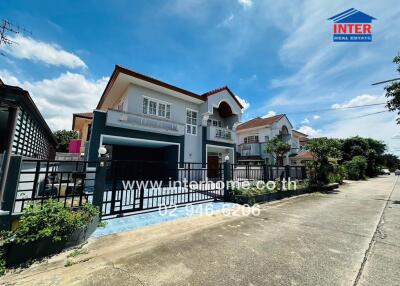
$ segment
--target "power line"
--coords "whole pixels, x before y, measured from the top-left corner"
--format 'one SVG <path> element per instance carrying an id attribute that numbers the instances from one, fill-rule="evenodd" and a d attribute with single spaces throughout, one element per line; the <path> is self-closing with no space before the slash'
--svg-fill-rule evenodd
<path id="1" fill-rule="evenodd" d="M 387 80 L 374 83 L 371 85 L 377 85 L 385 83 L 394 81 L 399 80 L 400 80 L 400 78 L 396 78 L 388 80 Z"/>
<path id="2" fill-rule="evenodd" d="M 380 111 L 366 114 L 358 116 L 350 117 L 342 119 L 338 119 L 335 121 L 343 121 L 355 119 L 361 118 L 373 115 L 380 114 L 386 112 L 391 112 L 388 110 L 382 110 L 384 111 Z"/>
<path id="3" fill-rule="evenodd" d="M 359 108 L 375 106 L 381 105 L 385 105 L 387 103 L 375 103 L 373 104 L 358 105 L 352 106 L 347 106 L 334 108 L 330 108 L 314 110 L 306 111 L 292 112 L 286 113 L 287 115 L 300 114 L 315 113 L 320 112 L 331 111 L 342 110 Z"/>

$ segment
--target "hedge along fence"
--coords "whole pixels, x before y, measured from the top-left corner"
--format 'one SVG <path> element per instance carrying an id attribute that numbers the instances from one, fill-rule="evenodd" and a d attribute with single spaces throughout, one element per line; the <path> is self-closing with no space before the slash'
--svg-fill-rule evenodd
<path id="1" fill-rule="evenodd" d="M 230 190 L 229 195 L 229 200 L 236 203 L 243 204 L 253 205 L 257 203 L 262 203 L 275 201 L 290 197 L 316 192 L 329 192 L 339 187 L 339 183 L 334 183 L 323 186 L 315 187 L 311 187 L 301 182 L 296 189 L 290 188 L 286 190 L 281 190 L 279 185 L 277 189 L 270 191 L 266 189 L 258 189 L 253 186 L 246 190 L 240 189 L 234 189 Z"/>

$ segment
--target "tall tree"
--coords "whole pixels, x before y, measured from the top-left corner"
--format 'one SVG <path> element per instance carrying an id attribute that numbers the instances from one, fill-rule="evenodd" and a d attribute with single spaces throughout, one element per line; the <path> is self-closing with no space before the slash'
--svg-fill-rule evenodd
<path id="1" fill-rule="evenodd" d="M 397 111 L 397 114 L 400 115 L 400 81 L 396 81 L 385 87 L 386 93 L 386 97 L 389 99 L 386 106 L 391 111 Z M 400 74 L 400 55 L 396 55 L 398 56 L 394 57 L 393 62 L 398 65 L 397 70 Z M 400 117 L 398 117 L 397 120 L 397 124 L 400 124 Z"/>
<path id="2" fill-rule="evenodd" d="M 267 142 L 266 151 L 274 156 L 275 162 L 277 165 L 279 162 L 283 162 L 283 159 L 285 155 L 289 152 L 291 148 L 290 144 L 285 143 L 281 138 L 277 137 L 276 137 Z"/>
<path id="3" fill-rule="evenodd" d="M 335 166 L 330 162 L 332 158 L 336 162 L 341 156 L 341 143 L 339 140 L 322 137 L 309 140 L 305 148 L 313 154 L 314 160 L 309 163 L 308 167 L 310 178 L 310 184 L 315 185 L 321 185 L 325 184 L 329 182 L 329 175 L 333 170 Z"/>
<path id="4" fill-rule="evenodd" d="M 381 157 L 383 158 L 383 163 L 382 165 L 386 167 L 392 172 L 399 168 L 400 168 L 400 159 L 396 156 L 392 154 L 385 154 Z"/>
<path id="5" fill-rule="evenodd" d="M 361 156 L 365 158 L 367 162 L 367 167 L 365 172 L 368 177 L 373 177 L 379 174 L 379 167 L 383 162 L 382 156 L 385 151 L 386 146 L 383 142 L 370 138 L 364 138 L 357 136 L 353 137 L 342 140 L 342 149 L 343 162 L 351 161 L 355 156 Z"/>

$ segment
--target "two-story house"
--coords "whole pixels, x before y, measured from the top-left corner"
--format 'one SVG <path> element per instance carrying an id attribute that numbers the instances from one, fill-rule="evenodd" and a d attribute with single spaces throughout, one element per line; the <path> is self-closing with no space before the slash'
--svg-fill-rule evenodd
<path id="1" fill-rule="evenodd" d="M 238 162 L 246 164 L 251 164 L 255 165 L 264 163 L 271 164 L 276 164 L 274 156 L 266 151 L 266 148 L 268 141 L 275 137 L 279 136 L 286 143 L 290 144 L 291 150 L 281 162 L 278 162 L 279 165 L 283 165 L 290 164 L 290 157 L 297 154 L 301 148 L 301 142 L 303 142 L 306 135 L 295 130 L 285 114 L 281 114 L 265 118 L 258 117 L 241 124 L 237 128 L 237 151 L 240 155 L 238 159 Z"/>
<path id="2" fill-rule="evenodd" d="M 208 166 L 216 166 L 228 155 L 231 162 L 235 161 L 235 146 L 236 139 L 235 130 L 240 120 L 242 105 L 228 87 L 224 87 L 202 94 L 197 94 L 125 68 L 117 65 L 114 70 L 108 83 L 93 114 L 74 114 L 73 128 L 79 132 L 86 150 L 85 156 L 89 160 L 96 160 L 98 156 L 98 150 L 100 146 L 105 145 L 112 160 L 130 160 L 159 162 L 176 168 L 177 164 L 185 162 L 208 163 Z"/>

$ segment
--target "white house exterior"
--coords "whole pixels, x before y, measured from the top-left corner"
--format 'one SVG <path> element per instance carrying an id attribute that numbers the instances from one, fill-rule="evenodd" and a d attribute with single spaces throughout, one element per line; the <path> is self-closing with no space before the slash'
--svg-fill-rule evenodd
<path id="1" fill-rule="evenodd" d="M 235 162 L 235 149 L 236 135 L 235 130 L 240 120 L 242 106 L 227 86 L 199 95 L 122 67 L 117 65 L 93 114 L 93 119 L 88 121 L 89 115 L 84 118 L 86 124 L 90 124 L 92 128 L 83 128 L 82 130 L 91 130 L 90 136 L 82 134 L 81 138 L 89 138 L 86 157 L 90 160 L 94 160 L 98 157 L 97 150 L 102 144 L 107 147 L 112 158 L 118 160 L 160 161 L 172 164 L 187 162 L 218 164 L 228 155 L 231 162 Z M 74 115 L 74 126 L 80 126 L 78 121 L 82 118 Z"/>
<path id="2" fill-rule="evenodd" d="M 282 161 L 284 162 L 279 162 L 280 165 L 285 165 L 290 164 L 290 157 L 299 153 L 301 149 L 300 143 L 306 135 L 294 130 L 292 125 L 286 115 L 282 114 L 266 118 L 256 118 L 241 124 L 237 128 L 237 152 L 241 155 L 238 159 L 239 162 L 249 164 L 258 164 L 266 162 L 268 164 L 276 164 L 273 155 L 266 152 L 266 146 L 268 141 L 280 135 L 283 141 L 291 145 L 291 150 Z"/>

